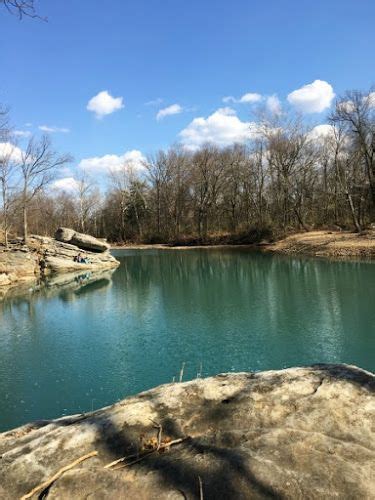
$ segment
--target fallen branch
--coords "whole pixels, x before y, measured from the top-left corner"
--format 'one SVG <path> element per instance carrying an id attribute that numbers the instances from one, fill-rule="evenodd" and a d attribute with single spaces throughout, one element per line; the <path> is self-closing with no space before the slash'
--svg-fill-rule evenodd
<path id="1" fill-rule="evenodd" d="M 201 477 L 198 474 L 199 487 L 199 491 L 200 495 L 199 496 L 200 500 L 204 500 L 203 489 L 203 485 Z"/>
<path id="2" fill-rule="evenodd" d="M 183 437 L 185 438 L 181 438 L 174 440 L 170 441 L 169 443 L 161 444 L 156 448 L 150 451 L 145 452 L 141 456 L 137 455 L 130 455 L 126 457 L 122 457 L 104 466 L 107 469 L 112 467 L 120 463 L 133 458 L 137 459 L 112 470 L 117 470 L 121 468 L 130 466 L 142 460 L 148 456 L 158 451 L 167 449 L 171 446 L 178 444 L 188 439 L 188 437 Z"/>
<path id="3" fill-rule="evenodd" d="M 160 449 L 162 437 L 162 425 L 158 423 L 151 419 L 151 420 L 154 424 L 154 427 L 158 429 L 157 446 L 156 451 L 158 451 Z"/>
<path id="4" fill-rule="evenodd" d="M 93 451 L 77 459 L 73 462 L 65 466 L 56 472 L 51 478 L 40 484 L 34 488 L 28 493 L 21 497 L 21 500 L 26 500 L 30 498 L 35 494 L 42 490 L 47 488 L 60 477 L 65 472 L 73 468 L 82 462 L 90 458 L 98 455 L 98 451 Z"/>

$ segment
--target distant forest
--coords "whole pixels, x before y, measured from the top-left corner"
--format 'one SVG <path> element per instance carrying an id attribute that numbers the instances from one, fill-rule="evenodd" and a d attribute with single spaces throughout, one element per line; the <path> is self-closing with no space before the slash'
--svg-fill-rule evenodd
<path id="1" fill-rule="evenodd" d="M 74 191 L 56 191 L 50 187 L 62 168 L 72 162 L 71 156 L 55 152 L 49 137 L 31 138 L 25 148 L 20 147 L 13 136 L 9 111 L 3 106 L 0 110 L 0 182 L 2 202 L 0 216 L 1 236 L 5 243 L 16 235 L 27 239 L 27 234 L 53 235 L 57 227 L 65 226 L 116 242 L 169 242 L 173 243 L 250 242 L 273 238 L 296 231 L 307 231 L 319 228 L 365 230 L 375 219 L 375 92 L 350 91 L 338 99 L 325 125 L 308 126 L 301 117 L 286 113 L 271 116 L 259 111 L 256 134 L 248 144 L 236 144 L 226 147 L 209 144 L 191 152 L 178 145 L 156 153 L 144 162 L 143 168 L 136 168 L 130 160 L 109 174 L 104 191 L 95 178 L 82 173 Z"/>

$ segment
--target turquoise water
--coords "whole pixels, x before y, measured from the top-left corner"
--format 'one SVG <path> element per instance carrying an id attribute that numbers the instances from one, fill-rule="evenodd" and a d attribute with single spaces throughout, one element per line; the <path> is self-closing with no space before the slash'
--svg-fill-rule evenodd
<path id="1" fill-rule="evenodd" d="M 352 363 L 371 370 L 375 370 L 375 264 L 363 262 L 337 262 L 266 255 L 246 249 L 224 249 L 164 250 L 128 250 L 115 252 L 122 264 L 113 274 L 89 283 L 84 276 L 70 285 L 47 289 L 3 302 L 0 307 L 0 429 L 5 430 L 35 419 L 42 419 L 91 410 L 114 402 L 126 396 L 172 380 L 185 361 L 184 380 L 195 378 L 200 370 L 204 376 L 220 372 L 271 369 L 322 362 L 341 362 Z"/>

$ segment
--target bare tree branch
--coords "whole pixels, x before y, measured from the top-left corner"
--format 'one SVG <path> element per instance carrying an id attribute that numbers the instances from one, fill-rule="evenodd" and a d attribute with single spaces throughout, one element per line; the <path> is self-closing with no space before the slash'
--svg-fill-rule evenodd
<path id="1" fill-rule="evenodd" d="M 9 13 L 16 16 L 21 20 L 25 17 L 35 18 L 39 19 L 43 21 L 47 21 L 47 17 L 41 17 L 36 11 L 34 4 L 34 0 L 0 0 L 0 6 L 3 5 Z"/>

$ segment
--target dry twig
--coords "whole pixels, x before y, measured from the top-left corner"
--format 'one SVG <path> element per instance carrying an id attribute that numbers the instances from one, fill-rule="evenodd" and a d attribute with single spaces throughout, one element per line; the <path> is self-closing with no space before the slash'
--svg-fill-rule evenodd
<path id="1" fill-rule="evenodd" d="M 30 498 L 35 494 L 42 490 L 44 490 L 53 484 L 57 479 L 61 477 L 63 473 L 73 468 L 82 462 L 88 459 L 97 455 L 98 453 L 96 450 L 85 455 L 80 457 L 73 462 L 65 466 L 59 470 L 49 479 L 40 484 L 34 488 L 28 493 L 22 496 L 20 500 L 26 500 Z"/>
<path id="2" fill-rule="evenodd" d="M 180 438 L 176 439 L 164 444 L 160 444 L 159 448 L 156 448 L 150 451 L 145 452 L 141 456 L 137 455 L 131 455 L 124 457 L 122 457 L 104 466 L 104 468 L 111 468 L 116 465 L 129 459 L 136 458 L 136 460 L 125 464 L 111 470 L 117 470 L 126 467 L 130 466 L 142 460 L 148 456 L 156 452 L 156 451 L 165 450 L 188 439 L 188 437 L 183 437 L 185 438 Z"/>
<path id="3" fill-rule="evenodd" d="M 185 362 L 183 362 L 181 368 L 180 372 L 179 381 L 181 383 L 183 378 L 185 365 Z"/>
<path id="4" fill-rule="evenodd" d="M 204 500 L 203 489 L 203 485 L 201 477 L 198 474 L 199 488 L 199 496 L 200 500 Z"/>

